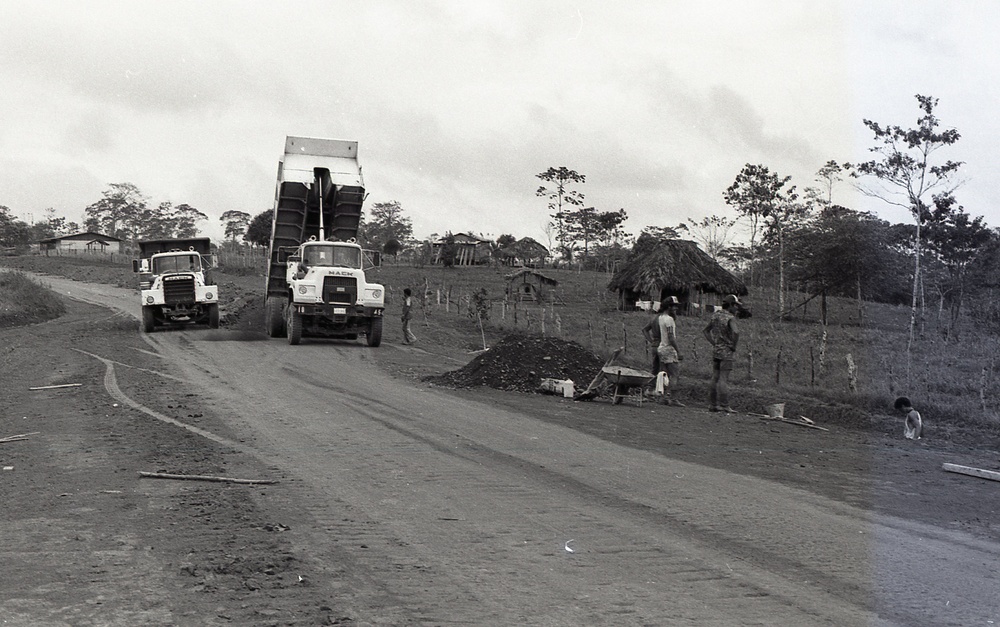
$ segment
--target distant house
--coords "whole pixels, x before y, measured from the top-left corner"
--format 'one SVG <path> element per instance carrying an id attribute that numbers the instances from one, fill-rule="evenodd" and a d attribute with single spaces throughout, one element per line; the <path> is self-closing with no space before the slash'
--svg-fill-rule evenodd
<path id="1" fill-rule="evenodd" d="M 659 302 L 667 296 L 676 296 L 681 302 L 684 310 L 698 309 L 708 304 L 719 304 L 724 295 L 733 294 L 741 296 L 747 294 L 747 288 L 743 282 L 720 265 L 692 241 L 680 240 L 666 240 L 657 242 L 624 263 L 608 284 L 608 290 L 618 291 L 619 307 L 623 309 L 635 309 L 639 302 Z"/>
<path id="2" fill-rule="evenodd" d="M 503 249 L 502 253 L 504 264 L 514 266 L 543 267 L 550 253 L 547 248 L 532 238 L 528 237 L 524 237 Z"/>
<path id="3" fill-rule="evenodd" d="M 84 232 L 74 234 L 54 237 L 38 241 L 38 249 L 40 253 L 48 255 L 53 254 L 59 255 L 64 254 L 92 254 L 109 255 L 122 253 L 123 241 L 118 238 L 94 232 Z"/>
<path id="4" fill-rule="evenodd" d="M 455 247 L 453 265 L 460 266 L 484 264 L 488 263 L 491 257 L 490 241 L 471 234 L 459 233 L 453 235 Z M 432 243 L 432 264 L 442 263 L 442 255 L 445 251 L 446 237 L 443 237 Z"/>
<path id="5" fill-rule="evenodd" d="M 521 302 L 527 301 L 534 302 L 552 302 L 556 301 L 554 289 L 558 284 L 557 280 L 531 269 L 526 268 L 504 276 L 507 282 L 506 293 L 508 299 Z"/>

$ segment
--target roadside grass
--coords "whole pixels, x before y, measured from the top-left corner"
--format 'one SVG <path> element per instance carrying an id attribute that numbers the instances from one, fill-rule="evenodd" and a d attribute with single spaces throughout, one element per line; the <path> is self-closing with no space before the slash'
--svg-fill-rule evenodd
<path id="1" fill-rule="evenodd" d="M 753 312 L 752 318 L 740 320 L 741 344 L 732 378 L 734 404 L 743 411 L 763 414 L 771 403 L 786 403 L 785 416 L 807 416 L 814 420 L 859 429 L 902 433 L 901 419 L 893 413 L 893 400 L 907 395 L 924 415 L 927 435 L 1000 448 L 999 385 L 994 368 L 1000 340 L 963 318 L 956 339 L 944 337 L 945 324 L 930 311 L 914 346 L 909 368 L 906 355 L 909 308 L 865 302 L 861 313 L 855 299 L 829 298 L 827 325 L 821 324 L 819 303 L 814 300 L 779 323 L 776 291 L 756 290 L 745 299 Z M 387 264 L 370 275 L 387 287 L 387 314 L 398 311 L 403 287 L 410 287 L 418 298 L 414 327 L 435 342 L 446 341 L 473 351 L 494 343 L 510 331 L 553 336 L 577 342 L 605 359 L 622 346 L 621 364 L 649 370 L 652 354 L 640 331 L 652 314 L 639 311 L 619 311 L 615 294 L 607 290 L 609 274 L 561 269 L 544 269 L 540 272 L 558 281 L 554 304 L 505 302 L 507 268 L 479 267 L 456 268 L 396 266 Z M 678 334 L 683 359 L 677 393 L 684 402 L 707 405 L 712 354 L 700 332 L 707 322 L 706 316 L 678 316 Z M 489 297 L 488 319 L 479 330 L 474 294 L 483 288 Z M 792 291 L 785 304 L 799 304 L 809 297 Z"/>
<path id="2" fill-rule="evenodd" d="M 908 396 L 925 417 L 925 436 L 1000 449 L 1000 389 L 994 368 L 1000 340 L 966 319 L 960 321 L 957 335 L 947 339 L 934 311 L 929 312 L 917 338 L 908 367 L 906 354 L 909 308 L 866 302 L 861 313 L 855 300 L 834 298 L 828 300 L 828 325 L 821 325 L 818 301 L 796 309 L 785 321 L 779 322 L 776 292 L 756 289 L 745 299 L 754 315 L 738 322 L 741 332 L 738 360 L 731 379 L 733 404 L 742 411 L 764 414 L 771 403 L 786 403 L 785 416 L 807 416 L 819 423 L 887 433 L 902 433 L 902 421 L 891 409 L 896 396 Z M 604 359 L 622 346 L 621 364 L 648 370 L 653 354 L 640 333 L 651 313 L 618 310 L 616 295 L 606 289 L 610 274 L 546 268 L 540 271 L 559 282 L 554 289 L 555 303 L 518 302 L 507 297 L 505 276 L 514 270 L 506 267 L 418 267 L 389 264 L 368 272 L 368 277 L 386 286 L 386 341 L 397 341 L 403 288 L 410 287 L 416 298 L 413 327 L 421 343 L 454 347 L 471 353 L 493 345 L 510 332 L 552 336 L 578 343 Z M 709 347 L 700 334 L 708 316 L 678 316 L 678 335 L 684 360 L 676 394 L 687 403 L 707 406 L 711 363 Z M 64 265 L 60 259 L 38 257 L 4 258 L 0 264 L 15 260 L 26 269 L 131 287 L 135 286 L 130 266 L 102 263 L 86 266 L 84 257 Z M 231 273 L 224 265 L 218 272 L 245 283 L 253 273 L 242 267 Z M 808 296 L 793 292 L 786 298 L 789 305 L 801 304 Z M 476 294 L 485 291 L 480 328 Z M 453 366 L 441 364 L 442 372 Z"/>
<path id="3" fill-rule="evenodd" d="M 49 289 L 18 271 L 2 270 L 0 274 L 0 329 L 36 323 L 56 318 L 65 312 L 65 306 L 61 298 Z"/>

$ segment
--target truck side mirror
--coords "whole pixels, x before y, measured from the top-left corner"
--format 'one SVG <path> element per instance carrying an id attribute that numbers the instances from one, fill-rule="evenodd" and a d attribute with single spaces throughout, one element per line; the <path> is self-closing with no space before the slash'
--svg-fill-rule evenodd
<path id="1" fill-rule="evenodd" d="M 132 268 L 134 273 L 138 273 L 140 271 L 139 266 L 139 260 L 133 258 L 132 263 Z"/>

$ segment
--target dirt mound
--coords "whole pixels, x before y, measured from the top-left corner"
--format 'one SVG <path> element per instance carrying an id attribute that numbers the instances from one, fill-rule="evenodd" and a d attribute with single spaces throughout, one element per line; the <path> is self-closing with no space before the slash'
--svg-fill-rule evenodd
<path id="1" fill-rule="evenodd" d="M 461 369 L 430 378 L 431 382 L 458 387 L 484 386 L 507 391 L 533 392 L 537 391 L 542 378 L 572 379 L 578 388 L 584 388 L 599 371 L 604 361 L 578 344 L 560 339 L 519 335 L 508 335 L 488 351 L 480 355 Z"/>

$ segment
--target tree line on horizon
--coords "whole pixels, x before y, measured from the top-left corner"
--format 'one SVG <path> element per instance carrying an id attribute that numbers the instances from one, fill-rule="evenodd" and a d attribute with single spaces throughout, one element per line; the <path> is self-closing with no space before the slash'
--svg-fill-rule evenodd
<path id="1" fill-rule="evenodd" d="M 549 213 L 544 227 L 550 264 L 611 273 L 632 255 L 638 243 L 679 238 L 693 239 L 714 259 L 754 287 L 773 284 L 779 295 L 779 311 L 788 310 L 784 297 L 791 286 L 818 297 L 841 296 L 911 305 L 911 344 L 918 313 L 930 299 L 954 321 L 967 301 L 995 289 L 1000 267 L 1000 229 L 987 228 L 982 217 L 972 217 L 954 197 L 961 163 L 939 158 L 937 152 L 956 143 L 961 136 L 955 129 L 944 129 L 934 112 L 938 99 L 916 95 L 921 115 L 912 129 L 863 120 L 873 135 L 872 160 L 856 164 L 828 162 L 817 171 L 814 184 L 799 192 L 797 186 L 763 164 L 746 164 L 721 196 L 734 217 L 715 215 L 670 226 L 645 226 L 636 237 L 624 229 L 629 216 L 625 208 L 603 211 L 585 204 L 585 175 L 562 165 L 534 175 L 541 181 L 535 195 L 546 200 Z M 195 236 L 208 215 L 188 204 L 154 203 L 132 183 L 111 183 L 100 199 L 86 207 L 83 227 L 47 209 L 43 220 L 30 225 L 14 218 L 9 208 L 0 205 L 0 247 L 23 248 L 35 241 L 84 230 L 104 233 L 126 241 Z M 358 241 L 398 260 L 427 264 L 436 241 L 444 242 L 443 259 L 447 261 L 451 232 L 416 240 L 411 221 L 398 200 L 373 204 L 363 214 Z M 220 218 L 225 230 L 223 245 L 234 249 L 269 245 L 272 210 L 255 213 L 227 210 Z M 857 211 L 834 202 L 835 187 L 849 179 L 863 194 L 908 209 L 914 222 L 893 225 L 869 212 Z M 517 244 L 529 240 L 505 233 L 490 242 L 491 258 L 499 263 L 517 257 Z M 737 225 L 749 232 L 748 242 L 735 242 Z"/>

